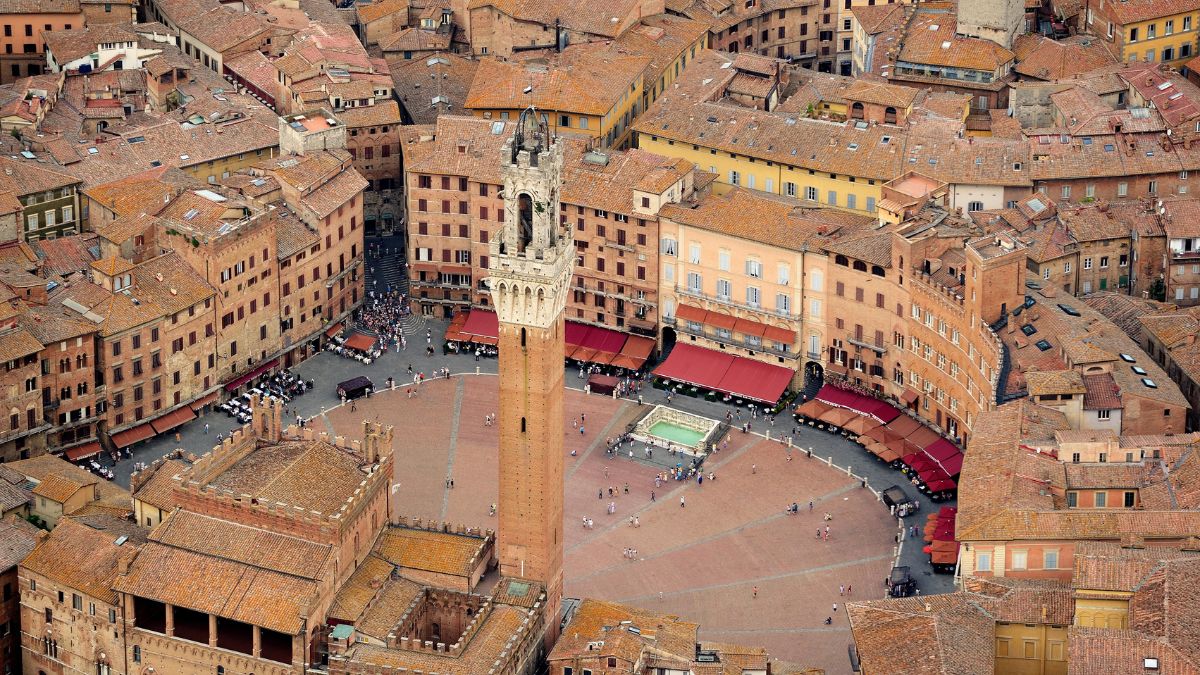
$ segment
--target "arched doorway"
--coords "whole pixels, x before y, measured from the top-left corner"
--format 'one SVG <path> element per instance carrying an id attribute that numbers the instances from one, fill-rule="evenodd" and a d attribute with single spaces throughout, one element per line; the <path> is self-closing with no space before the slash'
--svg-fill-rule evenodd
<path id="1" fill-rule="evenodd" d="M 816 393 L 824 384 L 824 377 L 823 366 L 819 363 L 815 361 L 810 361 L 805 364 L 804 371 L 804 392 L 810 396 Z"/>
<path id="2" fill-rule="evenodd" d="M 860 102 L 854 102 L 851 107 L 851 118 L 856 120 L 860 120 L 864 118 L 864 105 Z"/>
<path id="3" fill-rule="evenodd" d="M 674 328 L 668 327 L 664 327 L 662 330 L 662 344 L 661 355 L 664 356 L 672 349 L 677 339 L 677 334 Z"/>

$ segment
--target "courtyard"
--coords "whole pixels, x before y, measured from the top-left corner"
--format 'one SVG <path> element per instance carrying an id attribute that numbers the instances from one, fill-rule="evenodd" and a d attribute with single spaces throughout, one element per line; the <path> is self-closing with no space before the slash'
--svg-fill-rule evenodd
<path id="1" fill-rule="evenodd" d="M 564 427 L 565 459 L 565 596 L 598 597 L 680 615 L 700 623 L 704 639 L 760 644 L 780 658 L 841 672 L 846 670 L 846 646 L 850 638 L 840 586 L 850 587 L 855 599 L 883 597 L 882 581 L 892 565 L 896 522 L 860 481 L 792 449 L 758 435 L 734 431 L 726 448 L 712 455 L 704 467 L 716 480 L 669 482 L 655 488 L 654 477 L 675 462 L 661 450 L 648 461 L 640 444 L 633 455 L 607 456 L 605 439 L 618 434 L 644 410 L 634 402 L 566 390 Z M 497 500 L 496 444 L 499 426 L 485 426 L 484 417 L 496 411 L 497 381 L 493 375 L 467 375 L 425 382 L 411 399 L 403 388 L 332 409 L 313 424 L 349 438 L 360 438 L 363 418 L 396 426 L 394 515 L 487 528 L 494 522 L 488 507 Z M 803 505 L 798 516 L 784 513 L 793 501 Z M 831 527 L 828 542 L 814 536 L 827 524 Z M 584 435 L 571 422 L 586 414 Z M 633 560 L 623 555 L 628 548 L 637 549 Z M 582 526 L 585 517 L 594 521 L 591 530 Z M 609 502 L 616 502 L 615 514 L 607 514 Z"/>
<path id="2" fill-rule="evenodd" d="M 848 671 L 845 648 L 851 637 L 844 615 L 825 625 L 834 601 L 845 614 L 840 585 L 853 586 L 853 599 L 882 597 L 882 581 L 892 563 L 896 527 L 886 510 L 859 482 L 824 463 L 850 468 L 877 490 L 906 479 L 847 439 L 802 427 L 790 463 L 784 447 L 759 435 L 732 432 L 728 448 L 710 457 L 704 470 L 716 472 L 717 481 L 664 484 L 650 501 L 654 475 L 674 464 L 656 450 L 651 464 L 637 445 L 634 459 L 605 457 L 605 439 L 618 434 L 641 413 L 636 402 L 584 394 L 577 371 L 567 368 L 564 430 L 565 452 L 577 451 L 565 459 L 566 596 L 595 596 L 677 614 L 702 623 L 704 639 L 760 644 L 780 658 L 823 667 L 832 674 Z M 396 427 L 396 514 L 489 528 L 488 506 L 496 501 L 496 426 L 484 427 L 484 416 L 497 412 L 496 359 L 424 353 L 424 330 L 417 329 L 407 351 L 386 353 L 369 366 L 325 351 L 292 369 L 317 387 L 287 404 L 291 413 L 313 418 L 317 429 L 359 438 L 362 419 L 378 419 Z M 149 462 L 178 447 L 201 455 L 238 424 L 225 414 L 211 412 L 175 430 L 181 435 L 163 434 L 133 447 L 133 456 L 116 464 L 116 482 L 127 486 L 135 462 Z M 437 369 L 450 368 L 452 379 L 428 379 L 411 400 L 401 390 L 358 400 L 355 411 L 339 406 L 334 383 L 365 374 L 381 387 L 390 375 L 404 387 L 409 366 L 430 378 Z M 920 541 L 908 540 L 902 547 L 900 563 L 910 566 L 922 595 L 952 591 L 952 576 L 932 574 Z M 724 404 L 677 396 L 670 406 L 719 421 L 731 408 Z M 814 536 L 826 510 L 832 515 L 830 543 L 815 540 Z M 755 431 L 790 432 L 790 418 L 780 417 L 775 428 L 756 421 Z M 643 388 L 646 405 L 667 404 L 662 390 Z M 432 343 L 438 347 L 446 321 L 428 319 Z M 615 515 L 606 515 L 609 486 L 617 488 Z M 588 415 L 583 436 L 570 424 L 582 412 Z M 795 501 L 802 506 L 800 515 L 786 515 L 783 509 Z M 924 523 L 926 505 L 908 524 Z M 636 561 L 621 556 L 626 548 L 637 549 Z M 629 515 L 637 515 L 640 528 L 628 526 Z M 581 527 L 584 517 L 593 519 L 594 530 Z M 806 511 L 810 497 L 816 503 L 812 514 Z M 813 460 L 800 448 L 813 448 Z"/>

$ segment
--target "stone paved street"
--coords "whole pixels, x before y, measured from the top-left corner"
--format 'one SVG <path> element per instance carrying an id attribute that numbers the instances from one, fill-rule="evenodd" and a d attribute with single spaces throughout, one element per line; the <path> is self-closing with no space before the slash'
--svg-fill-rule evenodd
<path id="1" fill-rule="evenodd" d="M 576 451 L 577 457 L 567 457 L 565 491 L 566 595 L 600 597 L 679 614 L 700 622 L 705 639 L 761 643 L 778 657 L 826 667 L 831 673 L 846 671 L 845 645 L 850 638 L 842 610 L 830 627 L 823 624 L 834 602 L 845 603 L 838 593 L 839 584 L 851 585 L 858 598 L 882 597 L 881 581 L 892 564 L 895 522 L 861 483 L 796 451 L 790 462 L 784 447 L 753 434 L 733 433 L 728 449 L 713 455 L 706 468 L 717 473 L 715 482 L 670 482 L 656 489 L 652 480 L 661 467 L 628 456 L 606 457 L 605 442 L 639 412 L 636 403 L 569 390 L 564 404 L 568 420 L 586 412 L 586 435 L 564 423 L 565 452 Z M 414 399 L 402 389 L 336 408 L 324 416 L 331 427 L 349 438 L 359 438 L 364 417 L 397 425 L 395 514 L 488 527 L 488 506 L 496 500 L 496 426 L 484 426 L 484 417 L 495 410 L 498 383 L 493 376 L 466 376 L 426 383 Z M 833 514 L 830 542 L 813 538 L 825 512 Z M 806 502 L 815 499 L 816 509 L 791 517 L 783 508 L 793 501 Z M 637 548 L 637 560 L 623 558 L 625 548 Z M 605 513 L 608 502 L 616 501 L 616 514 Z M 594 520 L 594 530 L 582 527 L 584 517 Z M 641 527 L 630 527 L 628 518 L 637 515 Z M 446 488 L 446 478 L 454 478 L 454 489 Z M 608 497 L 608 487 L 615 487 L 618 496 Z"/>
<path id="2" fill-rule="evenodd" d="M 606 460 L 603 444 L 640 413 L 635 402 L 582 394 L 576 371 L 567 371 L 567 415 L 587 411 L 587 434 L 582 437 L 568 423 L 564 429 L 566 451 L 578 451 L 566 464 L 567 593 L 572 596 L 593 595 L 676 612 L 701 622 L 708 639 L 760 642 L 778 656 L 845 672 L 849 631 L 841 615 L 831 627 L 823 625 L 842 583 L 851 584 L 857 598 L 881 596 L 881 580 L 892 564 L 896 524 L 879 502 L 856 481 L 797 450 L 789 463 L 782 445 L 753 434 L 731 433 L 730 448 L 711 457 L 705 469 L 717 472 L 716 483 L 665 484 L 650 503 L 653 475 L 662 467 L 625 459 Z M 428 319 L 436 356 L 425 356 L 425 334 L 410 336 L 408 350 L 385 354 L 370 366 L 325 352 L 294 368 L 294 373 L 316 382 L 316 388 L 291 402 L 291 413 L 314 418 L 318 428 L 357 438 L 363 417 L 396 425 L 397 514 L 486 526 L 488 506 L 495 501 L 496 427 L 484 427 L 483 416 L 496 412 L 496 359 L 440 354 L 445 320 Z M 133 458 L 117 464 L 117 482 L 126 485 L 134 461 L 152 461 L 177 446 L 201 453 L 237 424 L 223 413 L 211 413 L 180 428 L 180 442 L 171 433 L 135 446 Z M 904 478 L 842 437 L 803 428 L 797 448 L 813 447 L 814 456 L 865 477 L 878 490 Z M 381 388 L 388 376 L 395 377 L 400 390 L 360 400 L 354 413 L 336 398 L 334 384 L 359 374 L 368 376 Z M 920 541 L 907 541 L 900 562 L 911 566 L 923 594 L 946 592 L 953 588 L 949 575 L 932 575 Z M 722 420 L 729 406 L 677 395 L 671 406 Z M 405 397 L 408 365 L 428 376 L 446 366 L 456 375 L 449 380 L 427 381 L 412 400 Z M 832 542 L 825 544 L 812 538 L 824 509 L 833 513 Z M 782 509 L 794 500 L 806 506 L 809 497 L 819 501 L 814 515 L 786 516 Z M 618 487 L 616 516 L 605 515 L 607 499 L 597 500 L 597 490 Z M 642 393 L 647 404 L 666 403 L 661 391 L 646 387 Z M 621 557 L 626 547 L 638 548 L 637 562 Z M 581 518 L 592 517 L 596 529 L 583 531 Z M 908 521 L 923 524 L 928 506 Z M 630 528 L 626 520 L 637 513 L 641 528 Z M 792 429 L 781 417 L 772 432 Z M 750 588 L 758 584 L 760 596 L 751 604 Z M 453 492 L 444 486 L 450 476 L 456 481 Z M 679 496 L 687 497 L 687 509 L 679 508 Z M 632 494 L 622 494 L 627 481 Z"/>

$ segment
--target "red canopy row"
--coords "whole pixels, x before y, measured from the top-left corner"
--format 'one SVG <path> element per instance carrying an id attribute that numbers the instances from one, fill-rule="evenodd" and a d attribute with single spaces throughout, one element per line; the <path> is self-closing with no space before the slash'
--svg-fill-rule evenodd
<path id="1" fill-rule="evenodd" d="M 931 555 L 931 563 L 941 565 L 952 565 L 958 562 L 958 544 L 955 538 L 955 524 L 957 508 L 951 507 L 942 507 L 937 514 L 930 514 L 929 521 L 924 528 L 925 541 L 929 543 L 923 550 Z"/>
<path id="2" fill-rule="evenodd" d="M 607 328 L 570 321 L 566 321 L 564 330 L 565 356 L 580 361 L 607 364 L 635 370 L 642 367 L 654 349 L 655 343 L 651 338 L 633 335 Z M 497 313 L 487 310 L 475 309 L 465 313 L 456 314 L 446 333 L 446 340 L 493 345 L 498 344 L 499 326 Z"/>
<path id="3" fill-rule="evenodd" d="M 834 406 L 853 410 L 861 414 L 871 416 L 883 423 L 889 422 L 902 414 L 895 407 L 883 401 L 854 392 L 845 390 L 826 384 L 817 392 L 816 399 Z"/>
<path id="4" fill-rule="evenodd" d="M 653 372 L 656 376 L 770 404 L 777 402 L 789 385 L 795 372 L 790 369 L 688 344 L 676 344 L 665 362 Z"/>

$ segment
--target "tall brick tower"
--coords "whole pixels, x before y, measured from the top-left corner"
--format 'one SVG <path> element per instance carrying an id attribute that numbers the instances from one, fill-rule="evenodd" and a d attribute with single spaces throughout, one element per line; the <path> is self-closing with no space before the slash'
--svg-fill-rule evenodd
<path id="1" fill-rule="evenodd" d="M 547 593 L 547 645 L 557 638 L 563 583 L 563 464 L 564 308 L 575 257 L 572 230 L 559 224 L 559 191 L 563 157 L 562 141 L 551 137 L 539 113 L 530 107 L 520 115 L 517 131 L 502 149 L 505 210 L 504 230 L 491 243 L 490 289 L 499 320 L 500 432 L 497 548 L 502 575 L 543 583 Z"/>

